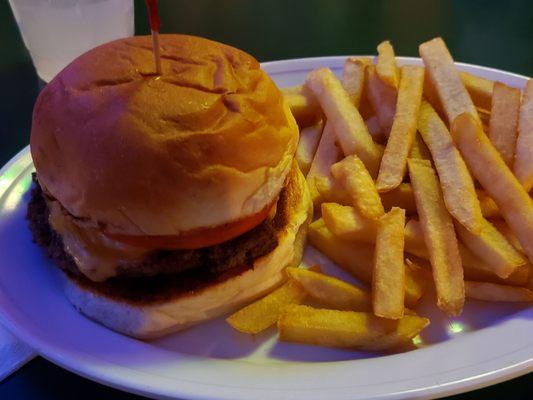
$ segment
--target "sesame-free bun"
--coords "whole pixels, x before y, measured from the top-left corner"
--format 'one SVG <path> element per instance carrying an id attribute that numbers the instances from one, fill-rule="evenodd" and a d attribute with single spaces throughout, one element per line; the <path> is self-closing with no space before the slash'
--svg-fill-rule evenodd
<path id="1" fill-rule="evenodd" d="M 102 227 L 109 233 L 132 235 L 177 235 L 190 230 L 217 226 L 256 214 L 274 201 L 281 189 L 292 162 L 298 139 L 298 128 L 279 90 L 253 57 L 238 49 L 202 38 L 182 35 L 161 35 L 162 75 L 155 75 L 150 36 L 143 36 L 117 40 L 92 49 L 75 60 L 57 75 L 40 93 L 34 110 L 30 144 L 33 159 L 40 183 L 47 194 L 57 199 L 81 223 Z"/>
<path id="2" fill-rule="evenodd" d="M 213 283 L 202 285 L 198 289 L 175 293 L 169 288 L 158 293 L 158 299 L 147 301 L 138 297 L 131 301 L 131 296 L 125 298 L 124 291 L 114 290 L 102 291 L 99 284 L 85 280 L 83 284 L 71 276 L 63 274 L 64 289 L 67 297 L 77 310 L 92 319 L 118 332 L 141 339 L 154 338 L 177 331 L 233 311 L 271 291 L 286 279 L 284 269 L 289 266 L 298 266 L 302 256 L 308 224 L 312 217 L 312 204 L 305 180 L 295 163 L 289 176 L 282 204 L 278 204 L 279 211 L 284 213 L 286 222 L 277 232 L 278 245 L 269 253 L 255 260 L 252 267 L 235 275 L 224 277 Z"/>

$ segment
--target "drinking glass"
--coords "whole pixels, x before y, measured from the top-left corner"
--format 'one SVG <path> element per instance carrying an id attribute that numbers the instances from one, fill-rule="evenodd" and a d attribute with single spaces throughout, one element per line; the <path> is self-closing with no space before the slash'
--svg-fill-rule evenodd
<path id="1" fill-rule="evenodd" d="M 90 49 L 100 44 L 116 39 L 134 35 L 134 9 L 133 0 L 9 0 L 12 9 L 26 47 L 29 51 L 39 77 L 46 82 L 50 81 L 56 74 L 75 58 Z"/>

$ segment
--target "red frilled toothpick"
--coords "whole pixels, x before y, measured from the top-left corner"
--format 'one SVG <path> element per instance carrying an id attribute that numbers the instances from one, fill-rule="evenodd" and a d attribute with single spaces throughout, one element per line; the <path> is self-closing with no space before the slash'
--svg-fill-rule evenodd
<path id="1" fill-rule="evenodd" d="M 151 30 L 153 51 L 155 64 L 156 74 L 161 75 L 161 61 L 159 39 L 160 20 L 159 17 L 157 4 L 157 0 L 145 0 L 148 11 L 150 26 Z"/>

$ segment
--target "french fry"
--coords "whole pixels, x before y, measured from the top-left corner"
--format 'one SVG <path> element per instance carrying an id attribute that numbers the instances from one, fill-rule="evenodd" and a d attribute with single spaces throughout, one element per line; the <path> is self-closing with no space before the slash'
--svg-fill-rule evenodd
<path id="1" fill-rule="evenodd" d="M 419 258 L 425 260 L 429 260 L 430 256 L 425 243 L 424 236 L 420 222 L 414 219 L 412 219 L 406 222 L 404 237 L 404 246 L 406 252 Z M 486 266 L 484 262 L 480 260 L 467 248 L 459 241 L 458 246 L 462 261 L 465 276 L 469 279 L 475 279 L 478 277 L 483 277 L 479 279 L 484 279 L 497 276 L 493 273 L 492 267 Z M 526 281 L 522 279 L 517 284 L 522 284 Z"/>
<path id="2" fill-rule="evenodd" d="M 308 232 L 308 239 L 310 244 L 325 255 L 340 267 L 358 279 L 366 283 L 370 283 L 372 278 L 374 247 L 373 245 L 361 242 L 350 242 L 339 239 L 330 232 L 325 225 L 323 219 L 318 219 L 310 224 Z"/>
<path id="3" fill-rule="evenodd" d="M 476 120 L 480 122 L 476 109 L 469 94 L 466 89 L 454 64 L 453 59 L 448 50 L 443 40 L 439 37 L 424 43 L 419 46 L 419 51 L 428 72 L 428 77 L 436 92 L 448 119 L 449 125 L 460 114 L 466 112 L 470 113 Z"/>
<path id="4" fill-rule="evenodd" d="M 415 307 L 418 302 L 422 297 L 426 291 L 431 280 L 431 276 L 424 271 L 416 265 L 412 264 L 406 264 L 405 269 L 405 305 L 411 307 Z"/>
<path id="5" fill-rule="evenodd" d="M 500 213 L 497 205 L 491 197 L 483 190 L 477 189 L 476 192 L 479 201 L 482 214 L 485 218 L 493 218 L 499 216 Z"/>
<path id="6" fill-rule="evenodd" d="M 375 243 L 376 239 L 377 221 L 363 217 L 359 213 L 354 207 L 341 205 L 336 203 L 322 203 L 321 207 L 322 215 L 325 224 L 329 231 L 342 240 L 353 241 L 360 241 L 370 243 Z"/>
<path id="7" fill-rule="evenodd" d="M 501 220 L 493 220 L 492 223 L 497 230 L 503 235 L 514 248 L 523 253 L 523 249 L 515 234 L 512 231 L 505 221 Z"/>
<path id="8" fill-rule="evenodd" d="M 404 230 L 404 245 L 405 251 L 411 254 L 424 259 L 429 260 L 429 253 L 427 247 L 425 243 L 424 236 L 420 222 L 413 219 L 407 220 Z"/>
<path id="9" fill-rule="evenodd" d="M 394 50 L 390 42 L 388 41 L 382 41 L 377 47 L 378 56 L 377 58 L 376 71 L 380 79 L 387 84 L 392 87 L 397 89 L 400 83 L 400 74 L 396 62 Z"/>
<path id="10" fill-rule="evenodd" d="M 397 90 L 383 82 L 377 74 L 375 66 L 371 65 L 366 68 L 365 93 L 368 100 L 375 112 L 381 127 L 381 132 L 384 137 L 388 137 L 391 129 L 396 111 Z"/>
<path id="11" fill-rule="evenodd" d="M 482 109 L 486 110 L 490 110 L 492 101 L 494 81 L 477 76 L 467 72 L 460 72 L 459 74 L 464 86 L 468 92 L 475 106 Z"/>
<path id="12" fill-rule="evenodd" d="M 464 244 L 460 243 L 459 246 L 460 251 L 463 262 L 464 274 L 465 278 L 469 280 L 483 281 L 508 285 L 523 286 L 527 283 L 531 275 L 531 264 L 528 263 L 517 267 L 511 275 L 504 279 L 500 278 L 491 271 L 491 266 L 486 264 L 486 263 L 471 252 Z"/>
<path id="13" fill-rule="evenodd" d="M 493 91 L 492 102 L 488 134 L 489 138 L 507 165 L 512 168 L 514 160 L 515 150 L 518 131 L 518 125 L 520 106 L 521 93 L 519 89 L 513 88 L 499 82 L 495 82 Z"/>
<path id="14" fill-rule="evenodd" d="M 423 260 L 429 260 L 430 256 L 425 243 L 423 231 L 419 221 L 412 219 L 406 222 L 404 237 L 404 243 L 405 251 L 411 255 L 415 256 L 419 259 L 416 260 L 419 265 L 426 265 L 420 261 Z M 473 276 L 487 278 L 493 276 L 495 276 L 490 267 L 485 267 L 485 271 L 481 269 L 485 265 L 482 261 L 478 260 L 472 253 L 459 242 L 458 246 L 461 257 L 463 267 L 465 276 L 467 276 L 470 271 L 474 271 Z M 427 264 L 430 266 L 426 269 L 431 269 L 431 264 Z M 478 264 L 482 266 L 480 269 L 478 266 Z"/>
<path id="15" fill-rule="evenodd" d="M 302 129 L 300 133 L 300 137 L 296 153 L 296 159 L 300 169 L 305 176 L 308 173 L 320 140 L 323 126 L 322 121 L 312 126 Z"/>
<path id="16" fill-rule="evenodd" d="M 384 214 L 384 209 L 382 203 L 371 176 L 362 161 L 356 155 L 346 157 L 342 160 L 334 164 L 331 168 L 331 172 L 334 178 L 339 181 L 349 194 L 353 204 L 358 210 L 362 216 L 372 219 L 376 219 L 380 217 Z"/>
<path id="17" fill-rule="evenodd" d="M 404 238 L 405 210 L 395 207 L 390 212 L 384 215 L 379 219 L 376 240 L 372 286 L 373 311 L 375 315 L 386 318 L 398 319 L 404 316 L 405 276 L 404 253 Z"/>
<path id="18" fill-rule="evenodd" d="M 465 287 L 466 297 L 468 298 L 486 301 L 499 302 L 533 302 L 533 291 L 526 288 L 483 282 L 465 281 Z"/>
<path id="19" fill-rule="evenodd" d="M 410 343 L 415 336 L 429 324 L 429 319 L 411 315 L 407 315 L 397 321 L 380 318 L 375 316 L 370 313 L 320 309 L 298 305 L 293 305 L 285 308 L 278 322 L 279 337 L 282 341 L 341 348 L 355 348 L 365 350 L 384 350 L 398 347 Z"/>
<path id="20" fill-rule="evenodd" d="M 306 179 L 314 206 L 317 207 L 321 201 L 320 196 L 315 183 L 318 177 L 322 177 L 326 179 L 331 178 L 330 167 L 340 158 L 340 152 L 335 144 L 335 135 L 333 131 L 333 127 L 330 123 L 326 122 L 324 129 L 308 173 Z"/>
<path id="21" fill-rule="evenodd" d="M 283 96 L 286 96 L 292 94 L 301 94 L 303 89 L 303 85 L 297 85 L 293 86 L 280 88 L 280 90 Z M 310 100 L 312 101 L 315 99 L 311 97 Z M 318 105 L 315 100 L 316 105 L 318 106 Z"/>
<path id="22" fill-rule="evenodd" d="M 433 85 L 431 80 L 429 76 L 428 70 L 426 67 L 425 69 L 424 88 L 423 93 L 424 99 L 432 105 L 434 109 L 438 112 L 439 116 L 444 120 L 446 119 L 446 114 L 440 101 L 436 89 Z"/>
<path id="23" fill-rule="evenodd" d="M 317 190 L 320 195 L 321 201 L 325 202 L 338 203 L 342 205 L 352 205 L 351 197 L 343 186 L 331 176 L 332 177 L 315 177 L 315 185 Z"/>
<path id="24" fill-rule="evenodd" d="M 515 177 L 484 133 L 481 127 L 472 116 L 466 113 L 456 118 L 452 126 L 452 134 L 463 157 L 472 173 L 498 206 L 501 214 L 518 238 L 530 262 L 533 260 L 533 212 L 533 201 L 520 183 Z"/>
<path id="25" fill-rule="evenodd" d="M 423 160 L 409 159 L 408 163 L 410 175 L 425 242 L 429 252 L 438 299 L 438 306 L 449 315 L 459 315 L 463 309 L 464 298 L 463 269 L 452 219 L 445 206 L 437 176 L 429 161 Z"/>
<path id="26" fill-rule="evenodd" d="M 520 109 L 518 135 L 516 146 L 516 157 L 514 163 L 514 173 L 524 187 L 527 193 L 533 188 L 533 80 L 529 79 L 526 85 Z"/>
<path id="27" fill-rule="evenodd" d="M 488 271 L 486 266 L 483 266 L 483 262 L 470 252 L 470 250 L 460 243 L 459 244 L 460 252 L 463 260 L 464 276 L 466 280 L 494 283 L 504 285 L 518 286 L 522 287 L 528 284 L 531 274 L 531 264 L 524 265 L 517 268 L 508 278 L 504 279 L 499 278 L 493 273 Z M 431 265 L 426 258 L 409 255 L 409 259 L 414 259 L 417 264 L 418 265 L 425 270 L 431 271 Z"/>
<path id="28" fill-rule="evenodd" d="M 431 160 L 431 154 L 429 150 L 420 135 L 421 134 L 416 134 L 415 139 L 412 146 L 409 154 L 409 158 Z"/>
<path id="29" fill-rule="evenodd" d="M 322 114 L 318 103 L 312 94 L 311 94 L 301 86 L 286 89 L 282 89 L 282 93 L 285 101 L 289 107 L 297 123 L 300 128 L 306 127 L 314 124 L 319 120 Z"/>
<path id="30" fill-rule="evenodd" d="M 516 285 L 525 286 L 529 281 L 529 288 L 533 290 L 533 265 L 529 261 L 527 264 L 519 266 L 503 283 L 510 285 Z M 493 224 L 514 248 L 523 254 L 524 250 L 518 239 L 507 223 L 504 221 L 499 219 L 492 221 Z"/>
<path id="31" fill-rule="evenodd" d="M 384 207 L 387 211 L 395 206 L 405 209 L 407 215 L 412 215 L 417 213 L 415 200 L 411 184 L 407 183 L 401 183 L 398 187 L 391 191 L 384 193 L 380 193 L 381 200 Z"/>
<path id="32" fill-rule="evenodd" d="M 491 112 L 480 108 L 476 107 L 477 111 L 483 126 L 485 132 L 488 132 L 489 129 L 490 119 Z"/>
<path id="33" fill-rule="evenodd" d="M 280 89 L 300 128 L 304 128 L 319 122 L 322 116 L 322 111 L 314 96 L 302 85 L 286 87 Z M 343 78 L 342 85 L 348 93 L 355 106 L 359 109 L 359 114 L 366 120 L 374 115 L 374 111 L 367 98 L 364 94 L 364 85 L 363 83 L 361 96 L 358 103 L 354 103 L 357 101 L 354 92 L 350 95 L 350 91 L 358 90 L 353 86 L 358 81 L 350 82 Z M 349 57 L 350 64 L 361 64 L 365 67 L 372 64 L 371 57 Z M 363 69 L 363 82 L 366 74 Z M 355 73 L 348 70 L 348 75 Z M 351 65 L 348 69 L 354 69 Z M 348 78 L 352 79 L 349 75 Z"/>
<path id="34" fill-rule="evenodd" d="M 421 105 L 418 123 L 418 130 L 431 153 L 439 178 L 446 207 L 452 216 L 471 232 L 480 232 L 483 218 L 479 201 L 475 189 L 474 182 L 461 155 L 455 146 L 447 127 L 430 104 L 424 101 Z"/>
<path id="35" fill-rule="evenodd" d="M 358 279 L 366 283 L 371 283 L 373 267 L 374 246 L 365 243 L 357 242 L 349 242 L 336 238 L 326 227 L 322 219 L 319 219 L 310 224 L 309 228 L 308 237 L 310 244 L 330 259 L 340 267 Z M 405 296 L 405 304 L 410 307 L 414 307 L 426 291 L 428 283 L 424 275 L 419 274 L 419 271 L 414 268 L 406 267 L 406 273 Z"/>
<path id="36" fill-rule="evenodd" d="M 292 112 L 301 119 L 300 115 L 304 115 L 304 121 L 299 123 L 300 128 L 309 126 L 316 123 L 321 119 L 322 113 L 319 105 L 314 96 L 302 85 L 296 85 L 298 86 L 286 87 L 280 89 Z M 364 90 L 364 80 L 366 75 L 363 68 L 363 82 L 361 96 L 358 103 L 355 91 L 360 90 L 357 88 L 358 78 L 356 69 L 361 65 L 365 67 L 372 64 L 371 57 L 349 57 L 346 62 L 349 66 L 344 70 L 342 84 L 357 108 L 364 119 L 371 117 L 374 113 L 372 107 L 365 96 L 363 96 Z"/>
<path id="37" fill-rule="evenodd" d="M 260 299 L 248 305 L 229 316 L 226 320 L 233 328 L 243 333 L 253 334 L 257 334 L 275 324 L 278 319 L 283 308 L 290 304 L 300 303 L 305 297 L 305 290 L 299 285 L 293 281 L 289 281 L 277 289 Z"/>
<path id="38" fill-rule="evenodd" d="M 411 304 L 407 300 L 407 294 L 412 292 L 411 296 L 416 293 L 418 297 L 418 299 L 422 297 L 428 285 L 431 280 L 431 272 L 430 274 L 431 266 L 429 269 L 425 269 L 412 259 L 406 258 L 405 261 L 406 281 L 405 282 L 406 304 Z M 407 307 L 405 310 L 406 314 L 408 310 Z"/>
<path id="39" fill-rule="evenodd" d="M 343 87 L 344 87 L 353 103 L 357 108 L 362 117 L 366 120 L 374 114 L 373 109 L 368 100 L 364 95 L 366 82 L 365 84 L 366 75 L 365 70 L 367 66 L 372 65 L 372 58 L 359 56 L 357 57 L 350 57 L 346 60 L 343 72 L 342 83 Z"/>
<path id="40" fill-rule="evenodd" d="M 479 116 L 482 122 L 484 127 L 488 127 L 490 116 L 490 110 L 493 86 L 495 82 L 490 80 L 479 77 L 466 72 L 459 72 L 460 77 L 473 102 L 476 107 Z M 438 95 L 429 78 L 426 69 L 426 77 L 424 83 L 424 96 L 437 112 L 443 120 L 447 120 L 446 114 L 438 97 Z"/>
<path id="41" fill-rule="evenodd" d="M 363 311 L 371 311 L 372 305 L 370 293 L 358 287 L 336 278 L 324 274 L 311 271 L 300 268 L 287 268 L 286 271 L 289 277 L 300 285 L 305 291 L 309 297 L 326 307 L 340 310 Z"/>
<path id="42" fill-rule="evenodd" d="M 527 259 L 520 254 L 492 224 L 488 221 L 483 219 L 482 229 L 477 233 L 470 232 L 460 224 L 456 224 L 456 230 L 463 243 L 476 255 L 488 265 L 492 267 L 495 274 L 501 278 L 505 279 L 518 267 L 527 263 Z"/>
<path id="43" fill-rule="evenodd" d="M 342 85 L 346 91 L 352 103 L 359 109 L 364 88 L 365 70 L 366 67 L 371 64 L 371 59 L 360 57 L 349 57 L 345 62 L 343 72 Z"/>
<path id="44" fill-rule="evenodd" d="M 385 210 L 387 211 L 396 206 L 405 209 L 407 215 L 412 215 L 417 213 L 414 197 L 411 185 L 408 183 L 402 183 L 395 189 L 389 192 L 379 194 Z M 322 201 L 338 203 L 344 205 L 351 205 L 352 203 L 350 196 L 344 187 L 338 181 L 323 177 L 316 177 L 315 182 L 316 188 L 320 194 Z"/>
<path id="45" fill-rule="evenodd" d="M 529 288 L 533 290 L 533 264 L 529 262 L 527 264 L 517 267 L 511 276 L 505 280 L 504 284 L 515 285 L 526 285 L 529 281 Z M 498 230 L 507 240 L 512 246 L 522 254 L 524 253 L 521 245 L 516 236 L 509 226 L 502 220 L 494 220 L 493 224 Z"/>
<path id="46" fill-rule="evenodd" d="M 396 112 L 385 150 L 381 162 L 378 176 L 376 186 L 379 192 L 387 192 L 397 187 L 402 181 L 405 174 L 407 159 L 415 137 L 419 110 L 422 96 L 424 73 L 424 69 L 420 67 L 410 66 L 403 66 L 401 69 L 401 77 L 397 100 Z"/>
<path id="47" fill-rule="evenodd" d="M 464 273 L 465 278 L 471 280 L 487 281 L 511 285 L 525 285 L 530 277 L 530 264 L 518 266 L 513 273 L 505 279 L 501 279 L 494 274 L 492 266 L 488 265 L 482 260 L 472 253 L 472 252 L 459 241 L 459 251 L 461 256 Z M 419 222 L 412 219 L 407 222 L 405 229 L 405 251 L 415 256 L 425 260 L 429 260 L 429 254 L 425 245 L 422 230 Z"/>
<path id="48" fill-rule="evenodd" d="M 376 115 L 373 115 L 373 116 L 366 120 L 365 119 L 365 123 L 371 136 L 372 136 L 373 140 L 379 143 L 383 141 L 384 139 L 379 122 L 379 120 Z"/>
<path id="49" fill-rule="evenodd" d="M 373 177 L 376 176 L 381 158 L 382 150 L 378 144 L 374 143 L 362 118 L 357 109 L 351 102 L 346 92 L 339 81 L 328 68 L 321 68 L 310 72 L 306 80 L 306 86 L 313 92 L 320 104 L 329 122 L 333 124 L 335 134 L 345 155 L 349 155 L 356 154 L 363 162 Z"/>

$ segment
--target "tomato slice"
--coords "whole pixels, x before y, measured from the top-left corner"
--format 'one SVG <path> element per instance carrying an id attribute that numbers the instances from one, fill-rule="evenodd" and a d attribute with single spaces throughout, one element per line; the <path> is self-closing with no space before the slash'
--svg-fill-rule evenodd
<path id="1" fill-rule="evenodd" d="M 195 249 L 212 246 L 232 239 L 250 230 L 264 221 L 275 203 L 274 201 L 258 213 L 248 217 L 229 223 L 213 227 L 195 229 L 181 235 L 125 235 L 109 233 L 105 232 L 104 234 L 112 239 L 129 245 L 151 249 L 167 249 L 171 250 L 178 249 Z"/>

